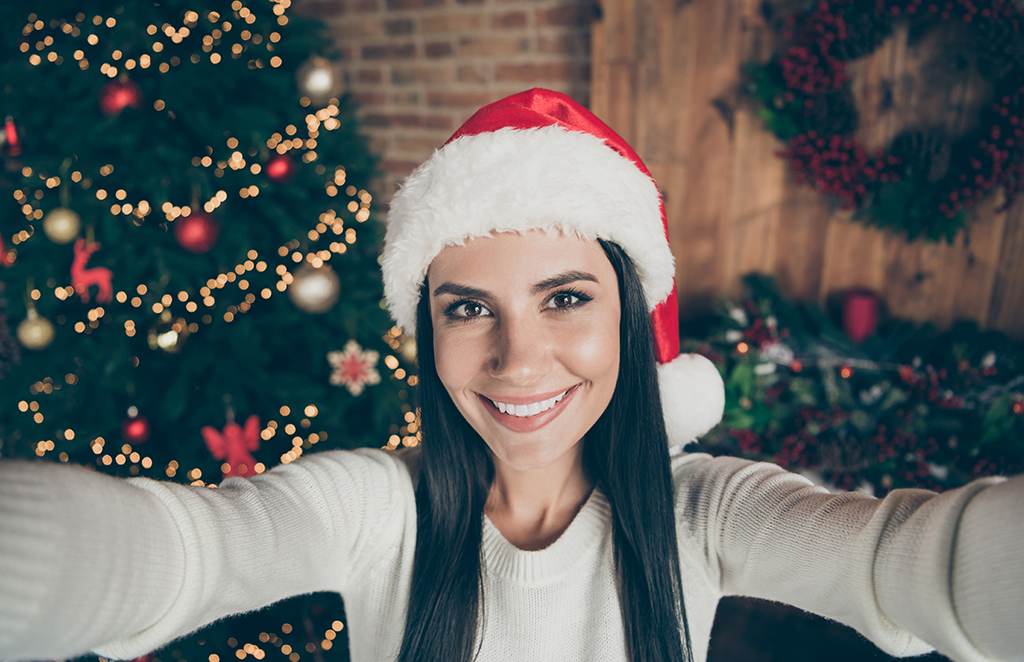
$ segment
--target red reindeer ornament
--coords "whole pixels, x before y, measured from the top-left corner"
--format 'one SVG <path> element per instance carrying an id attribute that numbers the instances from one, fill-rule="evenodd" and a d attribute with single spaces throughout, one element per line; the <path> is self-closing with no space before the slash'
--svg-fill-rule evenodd
<path id="1" fill-rule="evenodd" d="M 9 267 L 13 265 L 14 261 L 11 256 L 12 254 L 6 247 L 1 235 L 0 237 L 0 266 L 5 267 Z"/>
<path id="2" fill-rule="evenodd" d="M 228 422 L 221 433 L 211 426 L 206 426 L 201 429 L 201 433 L 212 456 L 216 459 L 225 459 L 229 469 L 223 472 L 224 479 L 231 476 L 248 477 L 257 474 L 255 467 L 257 463 L 251 452 L 259 449 L 260 434 L 259 416 L 253 415 L 246 420 L 244 428 L 229 418 Z"/>
<path id="3" fill-rule="evenodd" d="M 71 269 L 72 285 L 85 303 L 89 303 L 89 286 L 98 285 L 97 303 L 109 303 L 113 300 L 112 277 L 112 271 L 105 267 L 86 268 L 86 265 L 92 254 L 101 248 L 101 243 L 89 243 L 83 238 L 79 238 L 76 242 L 74 248 L 74 257 Z"/>

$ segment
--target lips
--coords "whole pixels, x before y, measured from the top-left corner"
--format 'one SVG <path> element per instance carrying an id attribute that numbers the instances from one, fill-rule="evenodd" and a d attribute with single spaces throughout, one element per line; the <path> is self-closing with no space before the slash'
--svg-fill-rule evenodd
<path id="1" fill-rule="evenodd" d="M 505 427 L 516 432 L 528 432 L 541 428 L 560 414 L 568 404 L 581 384 L 577 384 L 567 390 L 546 394 L 515 398 L 504 396 L 494 399 L 477 393 L 479 398 L 494 418 Z"/>

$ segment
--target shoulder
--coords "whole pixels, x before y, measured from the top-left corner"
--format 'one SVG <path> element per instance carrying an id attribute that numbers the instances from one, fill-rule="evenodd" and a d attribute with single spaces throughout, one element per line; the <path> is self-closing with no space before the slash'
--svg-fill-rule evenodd
<path id="1" fill-rule="evenodd" d="M 287 476 L 290 480 L 321 481 L 331 485 L 348 484 L 369 490 L 387 490 L 391 492 L 403 492 L 412 485 L 418 466 L 418 453 L 410 453 L 413 449 L 394 451 L 370 448 L 362 448 L 353 450 L 334 450 L 310 454 L 290 464 L 276 467 L 263 476 Z"/>
<path id="2" fill-rule="evenodd" d="M 398 462 L 403 466 L 409 477 L 414 491 L 418 483 L 421 461 L 422 446 L 416 446 L 414 447 L 403 448 L 388 452 L 394 461 Z"/>
<path id="3" fill-rule="evenodd" d="M 803 485 L 813 485 L 811 481 L 805 477 L 787 471 L 778 465 L 766 462 L 760 462 L 732 456 L 715 456 L 705 453 L 683 453 L 672 457 L 670 461 L 674 489 L 677 494 L 682 490 L 718 487 L 730 484 L 782 480 L 787 481 L 794 480 Z"/>
<path id="4" fill-rule="evenodd" d="M 670 461 L 674 490 L 677 494 L 681 491 L 702 488 L 707 489 L 738 480 L 743 480 L 755 475 L 765 477 L 779 474 L 792 475 L 777 465 L 729 456 L 715 456 L 705 453 L 683 453 L 672 457 Z"/>
<path id="5" fill-rule="evenodd" d="M 671 461 L 675 510 L 678 522 L 704 526 L 730 511 L 734 516 L 739 508 L 744 512 L 757 512 L 780 502 L 795 493 L 826 492 L 823 488 L 817 487 L 805 477 L 789 472 L 775 464 L 728 456 L 715 457 L 705 453 L 692 453 L 675 456 Z"/>

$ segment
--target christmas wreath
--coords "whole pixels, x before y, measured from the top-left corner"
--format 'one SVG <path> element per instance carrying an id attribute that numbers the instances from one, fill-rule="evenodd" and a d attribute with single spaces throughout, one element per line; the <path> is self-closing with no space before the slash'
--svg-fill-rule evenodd
<path id="1" fill-rule="evenodd" d="M 767 63 L 750 65 L 748 92 L 758 104 L 766 127 L 789 145 L 777 154 L 789 162 L 798 180 L 833 196 L 860 221 L 903 235 L 951 242 L 967 223 L 967 209 L 1000 186 L 1005 190 L 1005 209 L 1024 186 L 1024 37 L 1021 33 L 1024 10 L 1013 0 L 826 0 L 786 21 L 783 37 L 788 43 Z M 887 151 L 870 152 L 853 136 L 858 124 L 847 63 L 873 52 L 892 31 L 895 22 L 903 20 L 917 33 L 945 21 L 955 21 L 969 33 L 968 48 L 981 74 L 991 82 L 992 96 L 972 133 L 953 139 L 931 126 L 900 133 Z"/>

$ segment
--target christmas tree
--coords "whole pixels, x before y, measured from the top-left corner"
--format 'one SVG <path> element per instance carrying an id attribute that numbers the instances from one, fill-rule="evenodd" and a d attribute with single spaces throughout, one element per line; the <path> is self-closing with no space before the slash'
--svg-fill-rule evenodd
<path id="1" fill-rule="evenodd" d="M 416 415 L 410 403 L 415 347 L 391 323 L 384 308 L 377 260 L 383 231 L 371 212 L 373 161 L 331 59 L 334 54 L 317 24 L 290 12 L 290 0 L 172 0 L 125 2 L 46 0 L 0 6 L 3 129 L 0 219 L 0 454 L 86 465 L 106 473 L 215 486 L 224 476 L 251 476 L 314 449 L 412 445 L 417 441 Z M 340 598 L 317 594 L 216 625 L 156 653 L 157 658 L 215 662 L 227 658 L 347 659 Z"/>

